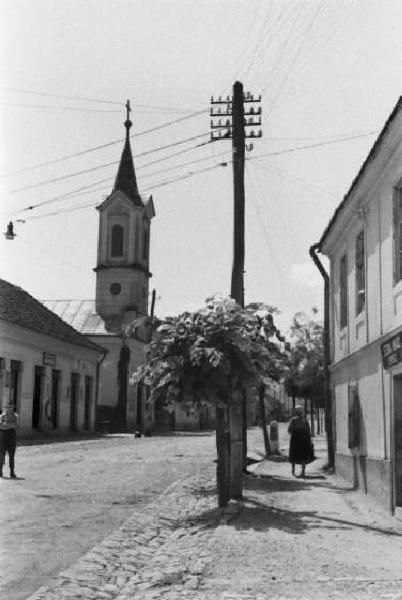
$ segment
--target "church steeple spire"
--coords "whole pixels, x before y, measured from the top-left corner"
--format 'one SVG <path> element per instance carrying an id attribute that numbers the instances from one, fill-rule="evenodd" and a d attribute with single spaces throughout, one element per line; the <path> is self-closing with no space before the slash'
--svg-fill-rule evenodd
<path id="1" fill-rule="evenodd" d="M 120 163 L 113 190 L 114 191 L 120 190 L 130 199 L 134 202 L 135 205 L 142 206 L 143 204 L 138 189 L 130 142 L 130 136 L 129 132 L 132 125 L 130 118 L 131 109 L 129 100 L 128 99 L 126 105 L 127 117 L 124 125 L 126 129 L 126 136 L 125 143 L 121 157 Z"/>

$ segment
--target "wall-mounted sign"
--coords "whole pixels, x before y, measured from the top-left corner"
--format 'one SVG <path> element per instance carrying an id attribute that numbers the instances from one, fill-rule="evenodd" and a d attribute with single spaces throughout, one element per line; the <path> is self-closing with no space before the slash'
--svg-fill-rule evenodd
<path id="1" fill-rule="evenodd" d="M 398 332 L 381 345 L 381 349 L 382 355 L 383 365 L 385 369 L 389 369 L 402 362 L 402 332 Z"/>
<path id="2" fill-rule="evenodd" d="M 57 355 L 45 352 L 43 354 L 43 365 L 52 366 L 56 366 L 56 356 Z"/>

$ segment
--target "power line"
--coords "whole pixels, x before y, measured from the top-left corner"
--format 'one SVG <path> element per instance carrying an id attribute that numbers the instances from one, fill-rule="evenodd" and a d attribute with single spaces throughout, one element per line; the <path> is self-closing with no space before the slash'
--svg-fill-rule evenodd
<path id="1" fill-rule="evenodd" d="M 113 161 L 101 164 L 90 168 L 54 178 L 38 182 L 12 190 L 4 192 L 5 195 L 10 195 L 31 189 L 39 187 L 53 183 L 73 177 L 78 176 L 101 169 L 111 166 L 119 164 L 120 161 Z M 190 138 L 161 147 L 147 151 L 138 155 L 134 155 L 134 159 L 140 157 L 165 149 L 203 137 L 210 132 L 207 132 Z M 201 146 L 198 145 L 190 149 Z M 211 143 L 210 139 L 207 143 Z"/>
<path id="2" fill-rule="evenodd" d="M 279 89 L 274 98 L 269 109 L 268 116 L 272 113 L 277 101 L 283 90 L 292 72 L 298 58 L 302 50 L 303 45 L 304 45 L 308 38 L 307 34 L 312 28 L 322 8 L 321 2 L 317 8 L 310 23 L 305 32 L 297 48 L 296 53 L 288 71 L 284 79 L 283 78 L 282 84 Z"/>
<path id="3" fill-rule="evenodd" d="M 121 113 L 121 111 L 114 109 L 102 109 L 92 108 L 78 107 L 62 106 L 50 105 L 28 104 L 20 104 L 5 102 L 0 102 L 0 105 L 3 106 L 15 108 L 22 108 L 45 109 L 62 110 L 101 113 Z"/>
<path id="4" fill-rule="evenodd" d="M 115 145 L 124 141 L 124 137 L 119 139 L 100 145 L 83 150 L 73 154 L 68 155 L 55 159 L 34 165 L 29 167 L 25 167 L 16 171 L 6 174 L 0 175 L 0 177 L 8 177 L 32 170 L 69 159 L 81 156 L 85 154 L 89 153 Z M 209 109 L 204 109 L 179 118 L 159 125 L 150 129 L 138 132 L 130 136 L 130 138 L 135 138 L 155 131 L 193 117 L 209 112 Z"/>
<path id="5" fill-rule="evenodd" d="M 267 157 L 280 155 L 294 152 L 306 149 L 318 147 L 326 145 L 330 145 L 338 143 L 352 140 L 370 136 L 371 135 L 377 135 L 378 131 L 369 132 L 352 136 L 320 142 L 318 143 L 294 147 L 257 156 L 247 158 L 248 161 L 254 160 L 258 160 Z"/>
<path id="6" fill-rule="evenodd" d="M 116 176 L 112 176 L 104 179 L 98 180 L 89 184 L 59 195 L 33 205 L 28 206 L 22 209 L 6 214 L 1 217 L 9 217 L 19 213 L 34 209 L 63 199 L 72 196 L 78 195 L 102 183 L 110 182 L 114 180 Z M 157 160 L 146 163 L 137 167 L 136 172 L 138 170 L 172 158 L 178 155 L 191 151 L 208 144 L 212 143 L 210 140 L 168 155 Z M 179 168 L 177 166 L 171 168 Z M 107 189 L 106 187 L 101 189 Z M 226 151 L 222 153 L 223 155 Z"/>
<path id="7" fill-rule="evenodd" d="M 91 98 L 79 96 L 63 95 L 36 91 L 10 87 L 0 86 L 0 90 L 8 91 L 32 95 L 62 99 L 66 99 L 76 101 L 80 101 L 94 103 L 111 104 L 121 106 L 125 103 L 116 101 Z M 192 112 L 193 109 L 186 109 L 182 107 L 178 107 L 158 106 L 145 104 L 135 103 L 135 108 L 143 108 L 156 111 L 188 112 Z M 44 106 L 40 105 L 38 107 L 42 108 Z M 53 106 L 50 108 L 58 108 Z M 117 110 L 112 112 L 118 112 Z"/>
<path id="8" fill-rule="evenodd" d="M 210 171 L 218 167 L 222 166 L 226 166 L 233 161 L 228 161 L 204 168 L 197 171 L 190 172 L 179 177 L 169 180 L 158 183 L 148 188 L 139 190 L 142 195 L 145 192 L 160 188 L 191 177 Z M 47 213 L 40 215 L 35 216 L 28 218 L 26 222 L 50 216 L 55 216 L 60 214 L 64 214 L 68 212 L 72 212 L 83 209 L 96 206 L 97 202 L 93 202 L 82 206 L 72 207 L 68 208 L 59 210 L 52 213 Z"/>
<path id="9" fill-rule="evenodd" d="M 22 93 L 25 94 L 42 96 L 46 97 L 50 97 L 80 101 L 95 103 L 112 104 L 121 106 L 124 104 L 121 102 L 108 100 L 104 100 L 92 98 L 77 96 L 63 95 L 51 93 L 23 89 L 4 86 L 0 86 L 0 90 Z"/>

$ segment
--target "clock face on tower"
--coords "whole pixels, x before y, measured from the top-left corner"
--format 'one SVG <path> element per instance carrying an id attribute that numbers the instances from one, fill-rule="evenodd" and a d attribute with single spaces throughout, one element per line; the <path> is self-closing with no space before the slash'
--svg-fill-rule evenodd
<path id="1" fill-rule="evenodd" d="M 110 293 L 115 296 L 120 294 L 122 287 L 121 289 L 121 284 L 117 282 L 115 282 L 110 285 Z"/>

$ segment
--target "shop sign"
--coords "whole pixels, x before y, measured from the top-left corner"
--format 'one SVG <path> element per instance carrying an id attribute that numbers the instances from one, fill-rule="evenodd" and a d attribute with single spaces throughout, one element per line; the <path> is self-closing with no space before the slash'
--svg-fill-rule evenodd
<path id="1" fill-rule="evenodd" d="M 43 365 L 52 366 L 56 366 L 56 356 L 57 355 L 45 352 L 43 354 Z"/>
<path id="2" fill-rule="evenodd" d="M 398 332 L 381 345 L 381 349 L 382 355 L 383 365 L 385 369 L 389 369 L 393 367 L 402 362 L 402 332 Z"/>

